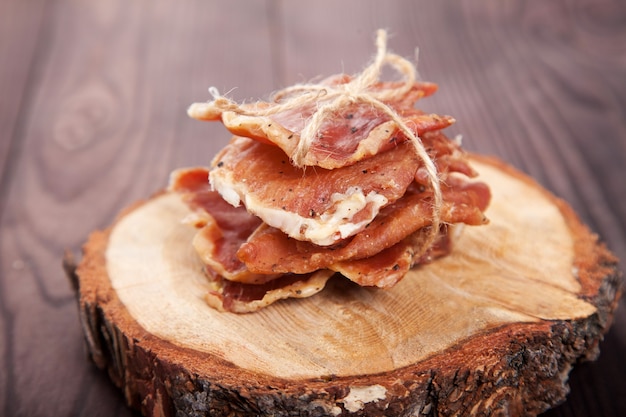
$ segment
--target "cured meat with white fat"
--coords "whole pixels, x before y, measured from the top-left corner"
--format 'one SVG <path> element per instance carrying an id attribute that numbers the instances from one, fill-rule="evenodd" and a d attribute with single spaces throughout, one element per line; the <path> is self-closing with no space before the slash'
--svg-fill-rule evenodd
<path id="1" fill-rule="evenodd" d="M 385 208 L 362 232 L 334 247 L 323 247 L 290 238 L 277 229 L 269 227 L 260 227 L 238 250 L 237 257 L 245 263 L 249 269 L 257 273 L 306 273 L 322 268 L 336 269 L 334 265 L 372 257 L 408 238 L 431 224 L 430 211 L 431 201 L 426 192 L 419 192 L 419 186 L 414 185 L 408 193 L 395 203 Z M 489 192 L 483 183 L 466 181 L 461 178 L 450 179 L 450 187 L 444 191 L 445 203 L 442 212 L 442 220 L 447 224 L 457 224 L 478 225 L 485 224 L 487 220 L 483 212 L 490 198 Z M 420 241 L 412 240 L 412 250 L 413 256 L 419 256 Z M 371 276 L 376 271 L 361 271 L 361 276 Z M 376 284 L 374 278 L 368 278 L 369 285 L 386 286 Z"/>
<path id="2" fill-rule="evenodd" d="M 260 218 L 267 224 L 279 229 L 292 238 L 322 246 L 332 245 L 361 231 L 376 217 L 382 208 L 403 196 L 408 186 L 413 182 L 420 162 L 410 143 L 399 144 L 387 151 L 344 168 L 329 170 L 316 167 L 298 168 L 291 165 L 285 154 L 277 147 L 264 144 L 247 138 L 235 137 L 214 159 L 210 180 L 212 185 L 224 199 L 236 207 L 243 204 L 249 212 Z"/>
<path id="3" fill-rule="evenodd" d="M 177 170 L 172 176 L 170 189 L 182 193 L 189 205 L 194 208 L 193 224 L 200 229 L 193 240 L 194 247 L 213 275 L 219 275 L 222 279 L 247 284 L 263 284 L 285 275 L 305 275 L 321 270 L 330 270 L 338 272 L 361 285 L 384 287 L 392 286 L 413 266 L 446 254 L 450 247 L 447 235 L 447 227 L 443 228 L 438 241 L 446 244 L 437 244 L 426 254 L 419 252 L 423 242 L 424 228 L 430 226 L 430 200 L 426 189 L 415 181 L 400 199 L 384 208 L 365 230 L 335 246 L 325 247 L 291 238 L 281 231 L 262 222 L 241 207 L 234 207 L 227 204 L 208 185 L 209 174 L 205 168 Z M 483 183 L 468 180 L 457 174 L 449 175 L 444 194 L 446 202 L 442 211 L 442 220 L 447 224 L 459 224 L 478 225 L 487 222 L 483 212 L 490 198 L 489 191 Z"/>

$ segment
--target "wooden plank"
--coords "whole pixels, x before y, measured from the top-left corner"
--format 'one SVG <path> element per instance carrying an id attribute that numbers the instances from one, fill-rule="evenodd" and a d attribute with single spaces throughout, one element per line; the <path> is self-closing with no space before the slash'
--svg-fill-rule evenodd
<path id="1" fill-rule="evenodd" d="M 85 358 L 75 302 L 71 298 L 72 291 L 59 265 L 64 248 L 78 248 L 90 230 L 107 225 L 122 207 L 165 186 L 171 169 L 182 164 L 206 164 L 229 135 L 212 138 L 213 127 L 188 119 L 185 112 L 189 102 L 207 98 L 206 88 L 214 82 L 221 88 L 241 87 L 249 94 L 255 93 L 254 86 L 272 85 L 269 63 L 261 59 L 268 49 L 264 4 L 252 6 L 240 1 L 222 7 L 216 2 L 193 2 L 178 6 L 168 2 L 110 2 L 86 4 L 81 1 L 66 0 L 52 3 L 45 17 L 46 36 L 36 58 L 30 97 L 21 107 L 22 128 L 15 139 L 20 145 L 19 159 L 12 164 L 11 181 L 2 222 L 1 257 L 2 303 L 2 382 L 0 415 L 93 415 L 95 409 L 102 415 L 130 415 L 128 408 L 120 406 L 120 393 L 111 389 L 101 373 L 94 373 Z M 252 44 L 242 35 L 236 44 L 224 40 L 236 30 L 229 24 L 237 19 L 260 42 Z M 245 15 L 240 11 L 256 6 Z"/>
<path id="2" fill-rule="evenodd" d="M 15 159 L 19 153 L 20 144 L 15 135 L 23 126 L 20 122 L 20 117 L 32 89 L 28 82 L 32 80 L 34 65 L 42 31 L 43 21 L 42 17 L 46 6 L 46 1 L 22 2 L 0 1 L 0 154 L 0 220 L 6 205 L 7 195 L 10 188 L 11 170 L 16 166 Z M 0 370 L 0 415 L 10 415 L 10 401 L 16 394 L 16 388 L 13 383 L 16 374 L 13 362 L 15 351 L 12 341 L 16 332 L 15 315 L 8 305 L 8 291 L 9 277 L 7 273 L 19 268 L 24 264 L 2 256 L 0 267 L 2 271 L 0 282 Z"/>
<path id="3" fill-rule="evenodd" d="M 20 112 L 28 99 L 28 94 L 32 92 L 32 87 L 29 83 L 34 75 L 36 67 L 37 52 L 41 45 L 41 38 L 43 30 L 42 18 L 46 5 L 46 0 L 28 2 L 0 1 L 0 68 L 0 125 L 0 177 L 6 182 L 4 176 L 6 163 L 10 158 L 12 152 L 16 152 L 18 146 L 15 142 L 14 137 L 19 127 L 19 120 Z"/>

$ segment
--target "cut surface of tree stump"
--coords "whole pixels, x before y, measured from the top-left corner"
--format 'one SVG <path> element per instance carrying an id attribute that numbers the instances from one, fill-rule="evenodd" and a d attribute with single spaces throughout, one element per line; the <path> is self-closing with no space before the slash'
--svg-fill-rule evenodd
<path id="1" fill-rule="evenodd" d="M 76 271 L 80 312 L 91 358 L 121 387 L 129 404 L 148 415 L 451 415 L 535 415 L 564 400 L 567 390 L 567 376 L 573 364 L 597 356 L 597 346 L 608 327 L 620 293 L 620 280 L 616 260 L 565 204 L 526 177 L 494 159 L 475 156 L 472 163 L 492 191 L 488 226 L 463 228 L 450 255 L 411 271 L 399 284 L 389 290 L 361 288 L 342 278 L 333 278 L 321 293 L 306 299 L 284 300 L 251 314 L 222 313 L 210 308 L 203 299 L 208 287 L 201 264 L 190 243 L 196 230 L 180 222 L 189 211 L 176 193 L 162 193 L 125 211 L 109 230 L 93 233 L 85 247 L 84 257 Z"/>

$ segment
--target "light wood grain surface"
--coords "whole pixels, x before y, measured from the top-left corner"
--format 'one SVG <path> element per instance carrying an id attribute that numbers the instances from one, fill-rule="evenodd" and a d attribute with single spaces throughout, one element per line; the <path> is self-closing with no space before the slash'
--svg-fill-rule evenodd
<path id="1" fill-rule="evenodd" d="M 418 46 L 420 78 L 440 84 L 440 92 L 420 104 L 425 110 L 453 115 L 458 121 L 447 133 L 462 134 L 466 149 L 499 157 L 529 174 L 554 193 L 566 200 L 619 258 L 626 259 L 626 3 L 614 0 L 506 1 L 315 1 L 158 1 L 0 0 L 0 416 L 132 416 L 107 378 L 86 360 L 75 299 L 60 264 L 65 249 L 78 253 L 89 231 L 109 225 L 119 210 L 165 186 L 169 172 L 176 167 L 205 164 L 230 137 L 221 127 L 188 119 L 184 111 L 191 102 L 209 99 L 207 88 L 213 86 L 239 100 L 261 98 L 292 83 L 341 72 L 356 73 L 370 60 L 376 28 L 389 29 L 391 51 L 412 58 Z M 555 416 L 626 416 L 626 311 L 622 304 L 596 362 L 578 365 L 571 375 L 571 393 L 566 403 L 545 414 Z"/>

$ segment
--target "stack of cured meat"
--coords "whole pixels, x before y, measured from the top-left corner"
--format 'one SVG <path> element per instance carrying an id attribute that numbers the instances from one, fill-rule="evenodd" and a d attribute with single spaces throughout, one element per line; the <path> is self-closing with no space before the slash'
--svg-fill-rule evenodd
<path id="1" fill-rule="evenodd" d="M 238 104 L 213 91 L 213 101 L 191 105 L 188 113 L 196 119 L 220 121 L 234 136 L 228 145 L 215 156 L 210 169 L 182 169 L 172 173 L 170 189 L 181 194 L 194 213 L 187 220 L 199 229 L 192 243 L 205 265 L 212 289 L 207 298 L 210 305 L 220 310 L 239 312 L 254 311 L 282 298 L 310 296 L 320 291 L 332 275 L 339 274 L 360 285 L 388 288 L 398 283 L 412 267 L 450 253 L 456 224 L 481 225 L 487 222 L 484 212 L 490 200 L 489 188 L 483 183 L 472 179 L 475 175 L 460 147 L 460 143 L 445 136 L 441 130 L 454 122 L 452 117 L 428 114 L 414 107 L 418 99 L 435 93 L 436 85 L 415 81 L 414 67 L 402 58 L 386 52 L 384 39 L 379 39 L 378 53 L 373 63 L 357 76 L 335 76 L 316 84 L 297 85 L 279 92 L 268 102 Z M 403 75 L 402 81 L 380 81 L 381 67 L 390 65 Z"/>

